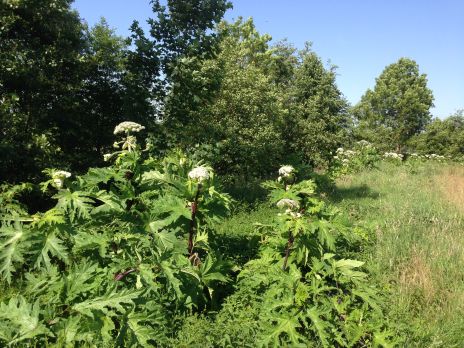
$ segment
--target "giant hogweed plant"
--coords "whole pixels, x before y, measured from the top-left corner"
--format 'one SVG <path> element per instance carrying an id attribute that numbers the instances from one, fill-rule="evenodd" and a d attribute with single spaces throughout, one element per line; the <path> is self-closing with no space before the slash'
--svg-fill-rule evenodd
<path id="1" fill-rule="evenodd" d="M 370 143 L 364 140 L 356 142 L 351 150 L 347 150 L 343 148 L 338 148 L 331 162 L 329 170 L 331 177 L 335 179 L 342 176 L 356 173 L 366 169 L 372 169 L 377 168 L 377 164 L 381 159 L 378 149 Z"/>
<path id="2" fill-rule="evenodd" d="M 258 225 L 263 234 L 259 258 L 248 263 L 238 277 L 240 287 L 261 294 L 259 316 L 261 332 L 256 334 L 260 339 L 260 345 L 264 347 L 281 346 L 307 346 L 309 341 L 315 346 L 331 347 L 336 346 L 342 347 L 393 346 L 390 337 L 391 333 L 384 329 L 385 321 L 379 303 L 379 293 L 368 283 L 368 275 L 362 271 L 363 262 L 357 260 L 340 257 L 337 253 L 340 244 L 348 243 L 357 238 L 353 232 L 340 222 L 337 211 L 329 207 L 315 195 L 315 184 L 312 180 L 296 181 L 296 174 L 291 166 L 283 166 L 279 172 L 280 176 L 277 181 L 264 183 L 265 187 L 271 190 L 270 201 L 282 210 L 271 225 Z"/>
<path id="3" fill-rule="evenodd" d="M 105 155 L 105 160 L 115 162 L 107 167 L 90 169 L 85 175 L 74 177 L 70 172 L 49 170 L 50 180 L 41 184 L 42 190 L 54 193 L 56 204 L 52 209 L 32 215 L 14 199 L 15 193 L 27 186 L 3 189 L 2 200 L 9 204 L 1 211 L 0 230 L 0 279 L 3 292 L 0 297 L 0 345 L 69 347 L 76 346 L 131 346 L 164 345 L 175 328 L 175 317 L 208 308 L 214 303 L 215 289 L 222 283 L 228 281 L 228 265 L 208 245 L 209 224 L 227 212 L 230 201 L 228 195 L 216 191 L 214 175 L 211 169 L 201 163 L 193 163 L 180 152 L 175 152 L 162 159 L 150 158 L 147 150 L 140 147 L 136 135 L 144 127 L 132 122 L 124 122 L 116 127 L 115 134 L 122 138 L 114 144 L 116 152 Z"/>

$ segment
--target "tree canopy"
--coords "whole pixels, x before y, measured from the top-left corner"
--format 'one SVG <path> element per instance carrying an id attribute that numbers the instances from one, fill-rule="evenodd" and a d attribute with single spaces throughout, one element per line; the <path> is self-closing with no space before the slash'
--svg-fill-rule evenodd
<path id="1" fill-rule="evenodd" d="M 431 119 L 430 109 L 433 105 L 433 97 L 432 92 L 427 86 L 427 76 L 419 72 L 419 66 L 415 61 L 407 58 L 400 58 L 397 62 L 386 67 L 376 80 L 376 84 L 373 90 L 368 89 L 354 109 L 354 113 L 360 123 L 361 134 L 366 138 L 375 134 L 379 135 L 388 142 L 383 146 L 395 147 L 399 150 L 409 138 L 423 130 Z M 381 139 L 370 139 L 378 142 Z"/>

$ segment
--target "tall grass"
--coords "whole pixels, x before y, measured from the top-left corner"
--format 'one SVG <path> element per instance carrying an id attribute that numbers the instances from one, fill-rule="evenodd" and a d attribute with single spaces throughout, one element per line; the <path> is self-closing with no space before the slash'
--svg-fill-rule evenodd
<path id="1" fill-rule="evenodd" d="M 336 191 L 331 198 L 340 208 L 348 213 L 352 219 L 372 228 L 375 232 L 375 241 L 365 255 L 376 280 L 382 284 L 387 292 L 389 315 L 397 324 L 405 338 L 404 347 L 463 347 L 464 340 L 464 167 L 439 163 L 427 163 L 415 168 L 384 164 L 377 170 L 364 172 L 339 180 Z"/>

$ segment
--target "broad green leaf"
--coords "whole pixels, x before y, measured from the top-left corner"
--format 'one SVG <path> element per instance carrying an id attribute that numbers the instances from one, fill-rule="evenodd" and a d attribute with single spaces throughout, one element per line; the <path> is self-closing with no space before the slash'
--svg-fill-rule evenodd
<path id="1" fill-rule="evenodd" d="M 11 335 L 9 345 L 12 345 L 20 341 L 43 335 L 50 336 L 53 334 L 40 322 L 39 314 L 40 310 L 38 301 L 33 305 L 27 302 L 25 298 L 20 295 L 17 296 L 13 297 L 9 300 L 8 304 L 0 303 L 0 326 L 4 329 L 9 326 L 13 327 L 15 331 L 13 335 Z"/>
<path id="2" fill-rule="evenodd" d="M 133 300 L 140 296 L 141 292 L 132 290 L 123 290 L 117 291 L 113 290 L 108 291 L 105 295 L 93 298 L 74 305 L 73 304 L 72 309 L 89 317 L 93 317 L 93 311 L 98 310 L 108 315 L 115 315 L 114 310 L 122 313 L 126 311 L 123 305 L 134 305 Z"/>
<path id="3" fill-rule="evenodd" d="M 77 219 L 86 219 L 90 218 L 90 212 L 93 207 L 94 200 L 90 198 L 88 194 L 84 192 L 78 191 L 72 192 L 67 189 L 65 190 L 60 190 L 53 198 L 59 199 L 55 209 L 60 209 L 68 214 L 71 222 L 73 222 Z"/>
<path id="4" fill-rule="evenodd" d="M 8 283 L 11 283 L 11 278 L 12 274 L 16 269 L 14 263 L 23 263 L 25 260 L 25 254 L 30 244 L 27 239 L 27 232 L 19 222 L 12 224 L 5 224 L 0 227 L 0 273 L 3 278 L 7 280 Z"/>

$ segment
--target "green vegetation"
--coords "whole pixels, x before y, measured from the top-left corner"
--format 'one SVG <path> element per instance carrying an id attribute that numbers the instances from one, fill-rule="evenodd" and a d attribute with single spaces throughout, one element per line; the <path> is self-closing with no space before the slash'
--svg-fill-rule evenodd
<path id="1" fill-rule="evenodd" d="M 28 347 L 460 347 L 464 339 L 463 231 L 464 181 L 464 122 L 462 110 L 444 120 L 431 120 L 432 94 L 415 61 L 405 57 L 386 67 L 373 90 L 368 90 L 357 106 L 351 107 L 337 86 L 335 66 L 325 66 L 309 43 L 300 51 L 285 41 L 272 44 L 270 35 L 260 34 L 251 19 L 229 23 L 221 20 L 231 4 L 224 0 L 182 0 L 152 1 L 153 16 L 147 34 L 133 21 L 130 38 L 118 37 L 103 19 L 90 29 L 70 7 L 72 0 L 5 0 L 0 8 L 0 346 Z"/>
<path id="2" fill-rule="evenodd" d="M 375 233 L 371 246 L 363 253 L 370 271 L 388 294 L 387 306 L 391 320 L 396 322 L 404 340 L 403 345 L 407 347 L 427 347 L 431 346 L 458 347 L 462 344 L 464 328 L 462 298 L 464 294 L 464 287 L 461 281 L 464 262 L 463 235 L 464 217 L 462 209 L 464 200 L 464 171 L 462 166 L 453 164 L 447 165 L 431 162 L 418 166 L 416 174 L 411 174 L 408 167 L 389 164 L 383 164 L 379 170 L 367 171 L 340 180 L 337 191 L 332 198 L 340 208 L 347 212 L 353 220 L 370 227 Z"/>
<path id="3" fill-rule="evenodd" d="M 427 79 L 425 74 L 420 74 L 418 65 L 415 61 L 405 58 L 400 58 L 397 63 L 387 66 L 376 80 L 376 84 L 374 90 L 368 90 L 359 103 L 354 109 L 354 113 L 360 121 L 359 136 L 377 144 L 383 144 L 387 143 L 381 138 L 387 138 L 390 144 L 394 144 L 397 152 L 401 151 L 402 146 L 414 135 L 423 130 L 431 118 L 430 109 L 433 105 L 433 93 L 427 86 Z"/>

